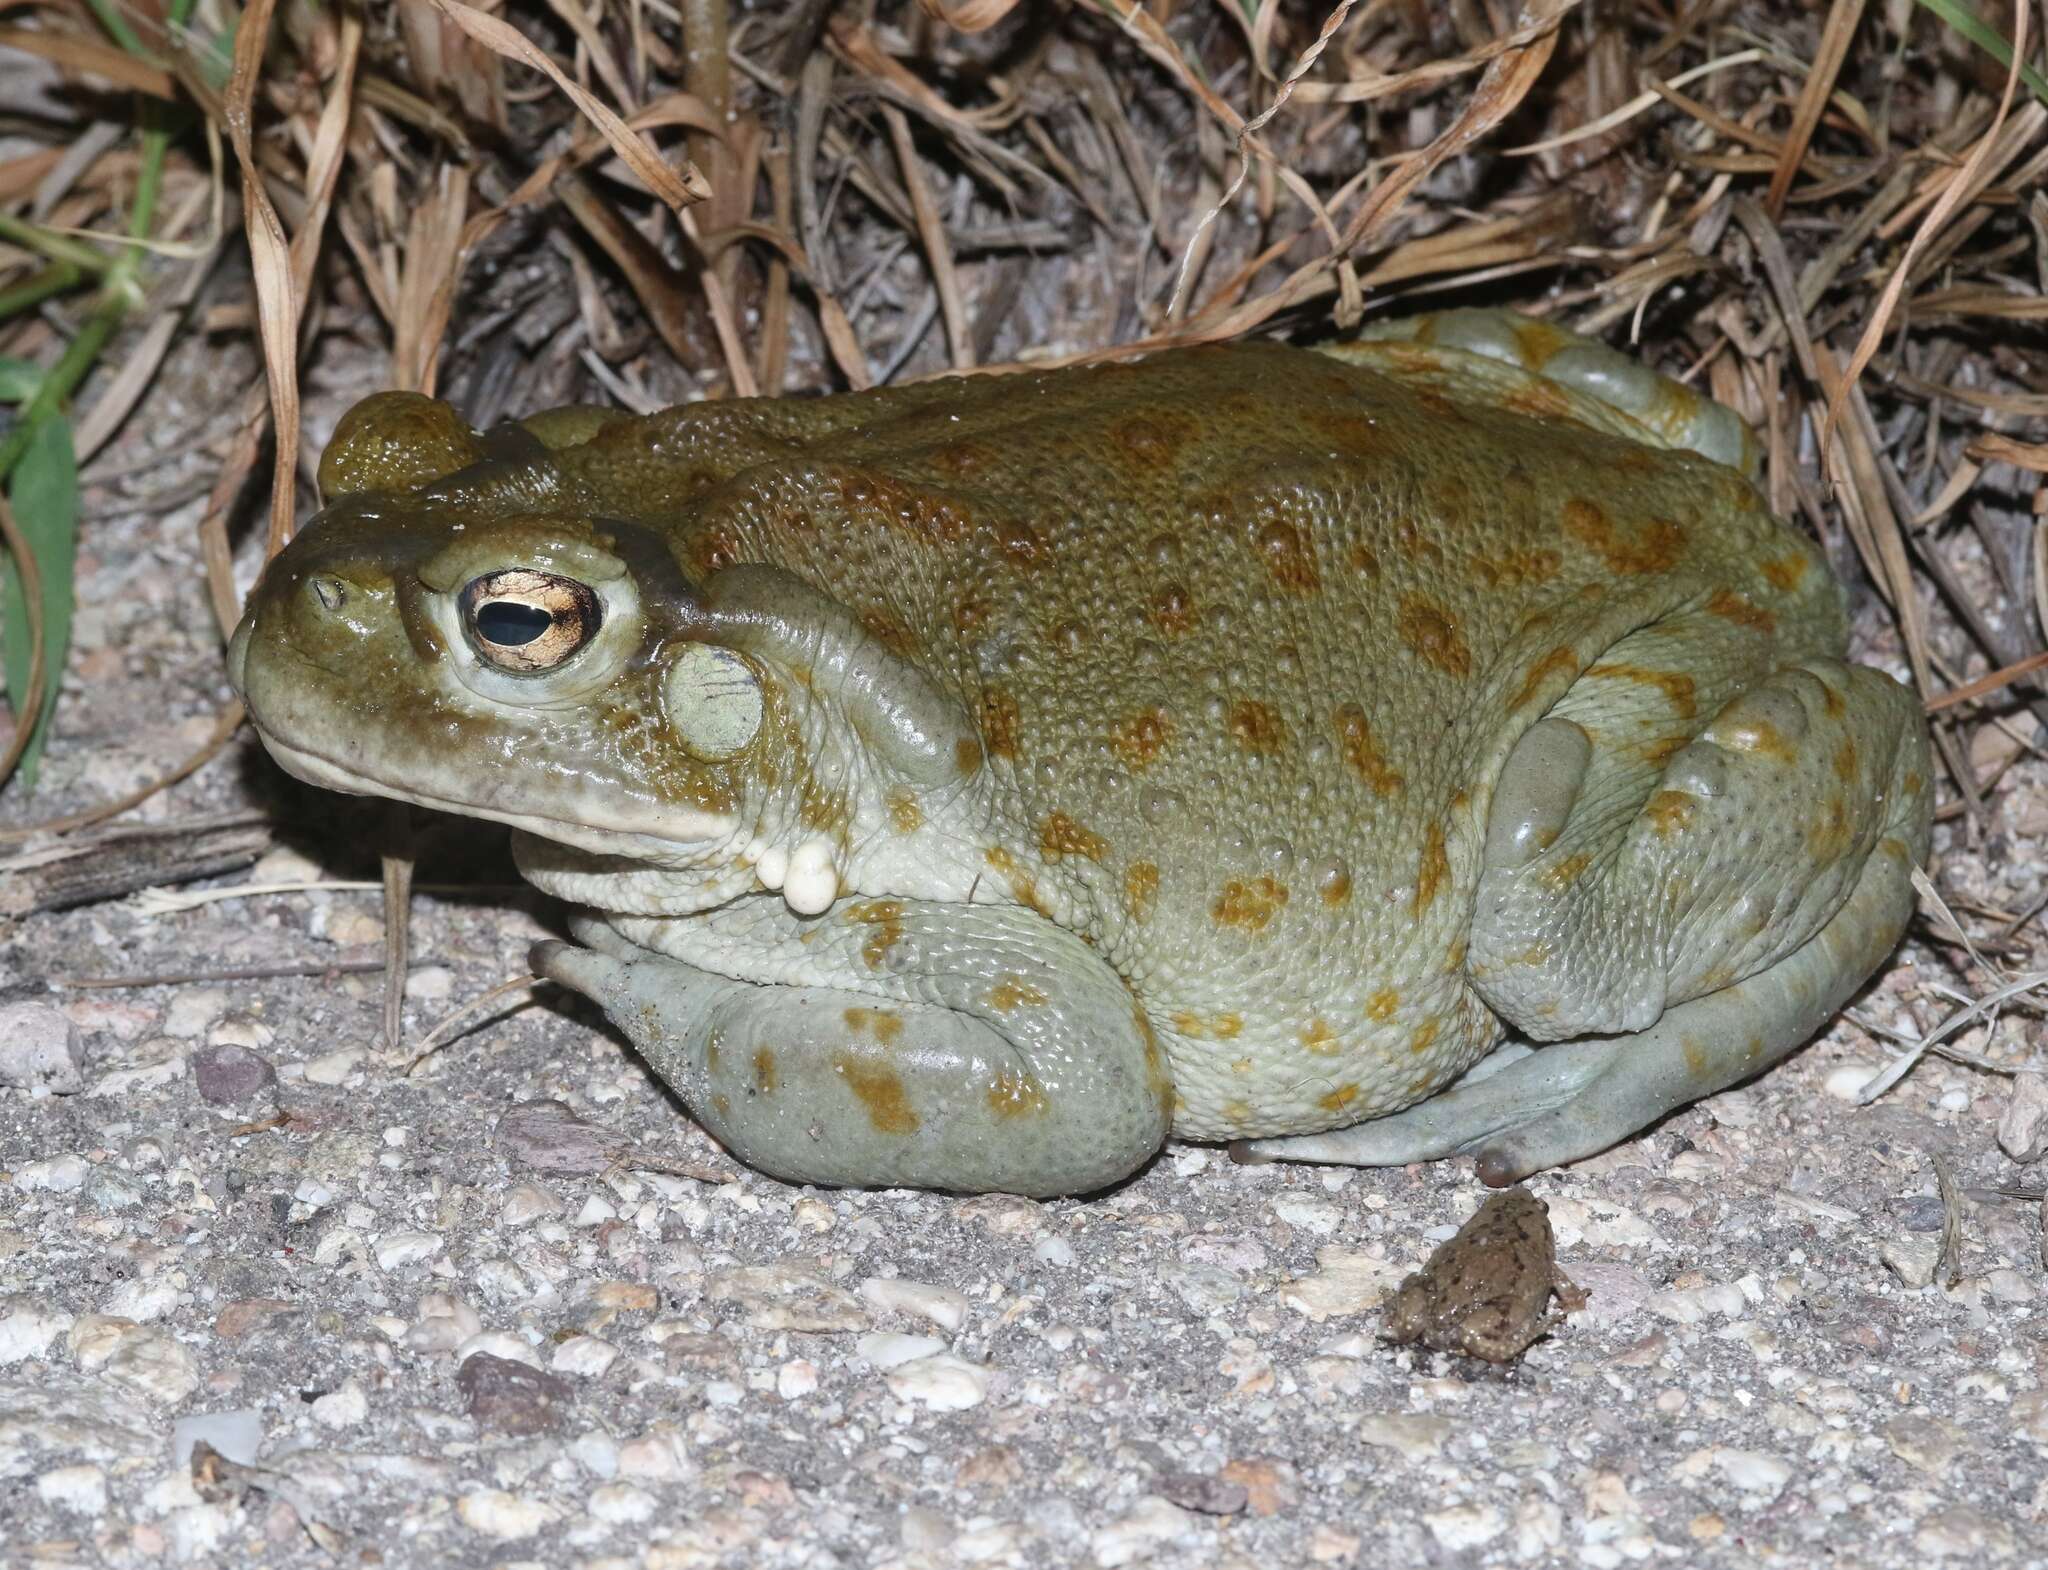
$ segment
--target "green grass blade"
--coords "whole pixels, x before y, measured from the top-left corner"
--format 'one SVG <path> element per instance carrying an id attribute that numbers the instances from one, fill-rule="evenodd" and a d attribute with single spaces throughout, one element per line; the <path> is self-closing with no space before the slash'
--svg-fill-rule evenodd
<path id="1" fill-rule="evenodd" d="M 18 526 L 34 551 L 41 578 L 46 698 L 37 717 L 34 733 L 21 759 L 17 776 L 24 791 L 33 790 L 67 654 L 74 602 L 74 577 L 78 505 L 78 478 L 69 420 L 55 415 L 38 423 L 9 481 L 9 498 Z M 26 692 L 31 655 L 23 587 L 15 562 L 9 557 L 0 580 L 0 664 L 4 664 L 7 692 L 18 716 L 32 696 Z"/>
<path id="2" fill-rule="evenodd" d="M 2012 43 L 1976 17 L 1974 13 L 1952 0 L 1918 0 L 1919 4 L 1988 53 L 2009 70 L 2013 59 Z M 2027 87 L 2044 105 L 2048 105 L 2048 78 L 2029 64 L 2021 66 L 2021 77 Z"/>

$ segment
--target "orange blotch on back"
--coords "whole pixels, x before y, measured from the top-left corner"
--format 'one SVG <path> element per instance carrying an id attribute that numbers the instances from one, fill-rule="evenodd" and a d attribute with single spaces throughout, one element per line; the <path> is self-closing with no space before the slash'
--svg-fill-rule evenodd
<path id="1" fill-rule="evenodd" d="M 845 919 L 872 927 L 862 946 L 863 959 L 870 969 L 879 969 L 885 961 L 888 953 L 903 935 L 903 905 L 900 900 L 879 899 L 853 903 L 845 908 Z"/>
<path id="2" fill-rule="evenodd" d="M 904 1028 L 903 1016 L 893 1010 L 851 1006 L 843 1011 L 843 1019 L 848 1029 L 856 1036 L 871 1032 L 880 1046 L 891 1047 L 900 1039 Z"/>
<path id="3" fill-rule="evenodd" d="M 951 542 L 964 538 L 973 524 L 968 512 L 945 496 L 907 484 L 895 476 L 877 470 L 855 469 L 841 472 L 828 483 L 847 512 L 860 517 L 879 518 L 883 523 L 923 539 Z"/>
<path id="4" fill-rule="evenodd" d="M 1320 586 L 1320 576 L 1312 549 L 1300 530 L 1284 519 L 1272 519 L 1260 526 L 1255 537 L 1255 546 L 1268 571 L 1279 585 L 1291 592 L 1302 594 L 1312 593 Z"/>
<path id="5" fill-rule="evenodd" d="M 1040 825 L 1040 850 L 1048 862 L 1056 862 L 1068 856 L 1078 856 L 1100 863 L 1110 849 L 1108 840 L 1090 830 L 1067 814 L 1056 811 L 1047 815 Z"/>
<path id="6" fill-rule="evenodd" d="M 1270 874 L 1261 874 L 1254 879 L 1229 879 L 1210 906 L 1210 914 L 1217 923 L 1255 934 L 1264 931 L 1289 899 L 1289 890 Z"/>
<path id="7" fill-rule="evenodd" d="M 1200 433 L 1197 424 L 1187 416 L 1166 412 L 1131 414 L 1111 424 L 1109 431 L 1111 439 L 1125 463 L 1132 469 L 1146 471 L 1170 468 L 1183 445 Z"/>
<path id="8" fill-rule="evenodd" d="M 1847 785 L 1857 777 L 1859 759 L 1857 749 L 1853 739 L 1845 739 L 1832 758 L 1832 768 L 1838 779 Z"/>
<path id="9" fill-rule="evenodd" d="M 1175 728 L 1169 711 L 1162 706 L 1154 705 L 1131 714 L 1111 730 L 1109 738 L 1112 749 L 1135 771 L 1142 771 L 1154 763 L 1173 738 Z"/>
<path id="10" fill-rule="evenodd" d="M 1337 1113 L 1342 1111 L 1360 1096 L 1360 1087 L 1355 1083 L 1349 1083 L 1339 1087 L 1318 1099 L 1318 1106 L 1327 1111 Z"/>
<path id="11" fill-rule="evenodd" d="M 1162 632 L 1170 636 L 1184 635 L 1194 627 L 1196 617 L 1192 597 L 1186 585 L 1170 581 L 1154 591 L 1147 611 L 1148 619 Z"/>
<path id="12" fill-rule="evenodd" d="M 986 1101 L 992 1113 L 1002 1119 L 1044 1115 L 1048 1109 L 1049 1100 L 1044 1088 L 1033 1078 L 1019 1070 L 1001 1069 L 986 1093 Z"/>
<path id="13" fill-rule="evenodd" d="M 1270 706 L 1257 700 L 1242 699 L 1232 705 L 1228 713 L 1227 728 L 1231 738 L 1242 750 L 1264 756 L 1277 753 L 1286 741 L 1284 722 Z"/>
<path id="14" fill-rule="evenodd" d="M 1343 1041 L 1322 1018 L 1318 1017 L 1312 1020 L 1308 1027 L 1301 1032 L 1302 1046 L 1310 1053 L 1320 1055 L 1335 1055 L 1343 1049 Z"/>
<path id="15" fill-rule="evenodd" d="M 980 726 L 984 745 L 988 754 L 1014 762 L 1018 753 L 1020 711 L 1016 698 L 1003 688 L 991 686 L 983 691 L 980 704 Z"/>
<path id="16" fill-rule="evenodd" d="M 1589 667 L 1585 674 L 1591 677 L 1626 680 L 1661 690 L 1674 711 L 1682 718 L 1692 718 L 1696 713 L 1696 685 L 1692 676 L 1679 672 L 1655 670 L 1627 663 L 1601 663 Z"/>
<path id="17" fill-rule="evenodd" d="M 1411 1054 L 1420 1055 L 1428 1051 L 1434 1044 L 1439 1033 L 1439 1020 L 1432 1018 L 1423 1022 L 1411 1035 L 1408 1045 Z"/>
<path id="18" fill-rule="evenodd" d="M 862 613 L 860 619 L 862 626 L 874 640 L 895 655 L 906 657 L 916 654 L 921 649 L 921 642 L 913 630 L 895 613 L 885 608 L 873 607 Z"/>
<path id="19" fill-rule="evenodd" d="M 1687 830 L 1693 822 L 1698 810 L 1698 799 L 1685 792 L 1667 790 L 1654 793 L 1643 808 L 1643 815 L 1659 838 L 1669 839 Z"/>
<path id="20" fill-rule="evenodd" d="M 1007 518 L 1000 521 L 996 529 L 997 545 L 1006 559 L 1021 567 L 1033 568 L 1049 558 L 1049 547 L 1043 535 L 1035 526 L 1021 519 Z"/>
<path id="21" fill-rule="evenodd" d="M 1405 777 L 1391 766 L 1374 742 L 1369 721 L 1362 706 L 1355 702 L 1347 702 L 1334 709 L 1332 716 L 1342 757 L 1355 774 L 1379 796 L 1387 796 L 1402 789 Z"/>
<path id="22" fill-rule="evenodd" d="M 1241 1015 L 1233 1012 L 1225 1012 L 1206 1017 L 1190 1010 L 1178 1010 L 1171 1015 L 1171 1022 L 1178 1033 L 1190 1039 L 1232 1040 L 1242 1033 L 1244 1022 Z"/>
<path id="23" fill-rule="evenodd" d="M 1001 1013 L 1008 1013 L 1022 1007 L 1042 1007 L 1049 1001 L 1047 992 L 1018 975 L 1007 975 L 990 990 L 987 1000 L 990 1007 Z"/>
<path id="24" fill-rule="evenodd" d="M 891 827 L 898 833 L 912 834 L 924 826 L 925 819 L 922 809 L 915 795 L 907 786 L 896 786 L 889 790 L 885 798 L 885 805 Z"/>
<path id="25" fill-rule="evenodd" d="M 863 1108 L 876 1131 L 896 1135 L 915 1134 L 922 1122 L 910 1104 L 902 1078 L 896 1070 L 864 1053 L 844 1051 L 834 1054 L 833 1065 Z"/>
<path id="26" fill-rule="evenodd" d="M 1128 910 L 1132 919 L 1141 924 L 1149 920 L 1153 910 L 1160 881 L 1160 869 L 1152 862 L 1140 861 L 1132 864 L 1125 873 L 1124 888 Z"/>
<path id="27" fill-rule="evenodd" d="M 1755 605 L 1733 591 L 1724 587 L 1715 591 L 1705 606 L 1708 612 L 1739 626 L 1768 635 L 1775 631 L 1776 619 L 1774 614 Z"/>
<path id="28" fill-rule="evenodd" d="M 1511 711 L 1524 707 L 1546 691 L 1554 680 L 1577 673 L 1579 666 L 1576 650 L 1567 645 L 1560 645 L 1552 649 L 1531 665 L 1517 694 L 1510 700 L 1509 707 Z"/>
<path id="29" fill-rule="evenodd" d="M 1400 996 L 1396 989 L 1383 987 L 1377 990 L 1366 999 L 1365 1012 L 1369 1018 L 1378 1023 L 1384 1023 L 1390 1020 L 1399 1008 Z"/>
<path id="30" fill-rule="evenodd" d="M 1713 740 L 1730 750 L 1764 756 L 1785 764 L 1796 762 L 1796 752 L 1793 745 L 1776 726 L 1764 719 L 1739 718 L 1727 725 L 1714 727 Z"/>
<path id="31" fill-rule="evenodd" d="M 1649 519 L 1630 531 L 1619 528 L 1596 502 L 1575 497 L 1564 504 L 1560 522 L 1565 533 L 1595 551 L 1612 572 L 1623 575 L 1644 575 L 1668 571 L 1684 553 L 1684 534 L 1677 524 L 1665 519 Z"/>
<path id="32" fill-rule="evenodd" d="M 1443 607 L 1420 595 L 1404 596 L 1398 615 L 1397 630 L 1404 644 L 1427 663 L 1450 676 L 1464 678 L 1470 674 L 1472 663 L 1470 650 L 1451 613 Z"/>
<path id="33" fill-rule="evenodd" d="M 1557 576 L 1562 567 L 1562 553 L 1550 548 L 1510 548 L 1490 557 L 1476 552 L 1469 557 L 1470 570 L 1489 588 L 1515 587 L 1545 583 Z"/>
<path id="34" fill-rule="evenodd" d="M 1758 570 L 1771 585 L 1783 592 L 1790 593 L 1797 591 L 1811 567 L 1811 559 L 1803 552 L 1795 551 L 1783 557 L 1763 560 L 1758 563 Z"/>
<path id="35" fill-rule="evenodd" d="M 1428 827 L 1419 863 L 1412 907 L 1415 916 L 1420 917 L 1425 913 L 1441 891 L 1449 876 L 1449 869 L 1445 837 L 1440 824 L 1432 822 Z"/>
<path id="36" fill-rule="evenodd" d="M 1589 852 L 1577 852 L 1563 858 L 1544 872 L 1543 880 L 1550 889 L 1560 892 L 1574 884 L 1593 862 Z"/>

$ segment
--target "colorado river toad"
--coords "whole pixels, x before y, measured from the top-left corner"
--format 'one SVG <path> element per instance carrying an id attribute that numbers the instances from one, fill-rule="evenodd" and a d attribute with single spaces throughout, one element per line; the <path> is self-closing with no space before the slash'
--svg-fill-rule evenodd
<path id="1" fill-rule="evenodd" d="M 1915 698 L 1885 674 L 1845 663 L 1842 598 L 1817 549 L 1774 519 L 1746 474 L 1754 445 L 1735 417 L 1596 344 L 1519 317 L 1460 311 L 1319 351 L 1262 343 L 1174 351 L 1131 363 L 820 397 L 693 404 L 648 417 L 559 409 L 479 435 L 442 402 L 381 393 L 346 416 L 320 465 L 328 507 L 267 569 L 232 645 L 230 670 L 271 753 L 301 778 L 509 823 L 523 874 L 581 910 L 534 965 L 599 1002 L 703 1123 L 742 1159 L 789 1180 L 1055 1194 L 1095 1190 L 1134 1170 L 1172 1133 L 1284 1158 L 1381 1165 L 1473 1151 L 1490 1184 L 1593 1152 L 1791 1052 L 1880 964 L 1906 922 L 1930 820 L 1927 742 Z M 1553 1045 L 1478 1083 L 1453 1085 L 1507 1028 Z"/>

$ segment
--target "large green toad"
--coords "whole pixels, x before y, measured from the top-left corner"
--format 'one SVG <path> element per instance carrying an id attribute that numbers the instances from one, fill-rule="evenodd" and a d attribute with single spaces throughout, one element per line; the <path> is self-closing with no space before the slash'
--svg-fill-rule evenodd
<path id="1" fill-rule="evenodd" d="M 704 1124 L 745 1161 L 790 1180 L 1053 1194 L 1094 1190 L 1134 1170 L 1171 1134 L 1288 1158 L 1381 1165 L 1472 1151 L 1492 1184 L 1595 1151 L 1792 1051 L 1881 963 L 1907 920 L 1931 802 L 1925 734 L 1913 696 L 1884 674 L 1845 664 L 1841 596 L 1816 549 L 1772 518 L 1750 481 L 1752 439 L 1733 416 L 1600 346 L 1522 318 L 1472 311 L 1412 321 L 1322 353 L 1262 343 L 1164 353 L 1137 363 L 826 397 L 697 404 L 648 417 L 562 409 L 478 435 L 441 402 L 384 393 L 346 417 L 320 469 L 330 506 L 267 570 L 231 649 L 232 673 L 271 752 L 302 779 L 510 823 L 524 874 L 577 907 L 573 943 L 541 943 L 536 968 L 599 1001 Z M 1507 1028 L 1556 1046 L 1448 1091 Z"/>

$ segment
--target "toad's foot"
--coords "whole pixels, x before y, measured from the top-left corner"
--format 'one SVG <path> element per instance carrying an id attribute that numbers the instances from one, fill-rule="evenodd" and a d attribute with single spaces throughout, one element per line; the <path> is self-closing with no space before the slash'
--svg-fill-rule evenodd
<path id="1" fill-rule="evenodd" d="M 1479 990 L 1525 1035 L 1571 1039 L 1388 1118 L 1322 1134 L 1250 1142 L 1253 1157 L 1383 1166 L 1474 1152 L 1483 1181 L 1497 1186 L 1607 1148 L 1674 1110 L 1775 1064 L 1823 1025 L 1888 954 L 1913 911 L 1910 869 L 1928 837 L 1927 754 L 1909 693 L 1880 674 L 1830 661 L 1807 661 L 1734 700 L 1667 767 L 1657 788 L 1611 849 L 1605 875 L 1578 875 L 1598 858 L 1599 819 L 1575 811 L 1596 750 L 1579 724 L 1547 719 L 1528 734 L 1502 774 L 1472 947 L 1491 959 Z M 1591 949 L 1610 958 L 1604 969 L 1572 963 L 1571 935 L 1599 931 L 1610 934 Z"/>
<path id="2" fill-rule="evenodd" d="M 549 941 L 535 947 L 534 969 L 597 1000 L 713 1135 L 745 1163 L 788 1181 L 1052 1195 L 1091 1192 L 1124 1177 L 1160 1148 L 1172 1120 L 1172 1083 L 1149 1026 L 1122 981 L 1078 939 L 1027 911 L 886 899 L 841 901 L 818 919 L 795 921 L 781 900 L 762 897 L 687 918 L 578 918 L 573 931 L 589 948 Z M 712 972 L 706 965 L 743 967 L 749 980 Z"/>

